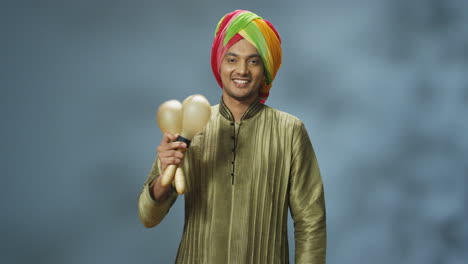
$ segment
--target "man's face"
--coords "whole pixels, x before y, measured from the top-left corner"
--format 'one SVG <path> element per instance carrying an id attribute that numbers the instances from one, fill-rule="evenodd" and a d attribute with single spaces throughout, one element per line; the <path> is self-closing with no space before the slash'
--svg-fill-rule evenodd
<path id="1" fill-rule="evenodd" d="M 256 48 L 246 40 L 242 39 L 233 45 L 225 54 L 220 67 L 220 73 L 223 86 L 223 95 L 227 96 L 240 102 L 251 102 L 259 96 L 259 90 L 265 79 L 264 74 L 264 66 L 260 56 Z"/>

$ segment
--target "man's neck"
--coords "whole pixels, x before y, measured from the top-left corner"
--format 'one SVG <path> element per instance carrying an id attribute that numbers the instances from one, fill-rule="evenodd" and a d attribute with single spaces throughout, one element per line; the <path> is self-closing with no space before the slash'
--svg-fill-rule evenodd
<path id="1" fill-rule="evenodd" d="M 227 96 L 223 93 L 223 100 L 226 106 L 228 107 L 232 114 L 235 121 L 235 122 L 239 123 L 242 117 L 252 103 L 256 100 L 258 100 L 258 97 L 256 97 L 246 101 L 239 101 L 231 97 Z"/>

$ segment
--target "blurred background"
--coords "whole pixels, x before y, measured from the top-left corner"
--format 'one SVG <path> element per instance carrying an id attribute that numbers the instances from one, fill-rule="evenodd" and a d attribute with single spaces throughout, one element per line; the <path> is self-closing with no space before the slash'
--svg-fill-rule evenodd
<path id="1" fill-rule="evenodd" d="M 196 93 L 204 94 L 213 105 L 219 102 L 221 91 L 212 75 L 209 58 L 215 24 L 224 14 L 237 9 L 249 9 L 275 24 L 283 40 L 283 65 L 275 81 L 267 104 L 297 116 L 304 121 L 316 151 L 325 187 L 328 218 L 328 263 L 446 263 L 455 264 L 468 262 L 468 137 L 468 2 L 461 0 L 254 1 L 240 0 L 227 3 L 211 0 L 188 1 L 45 0 L 41 1 L 12 0 L 0 2 L 0 50 L 1 124 L 0 263 L 173 263 L 183 229 L 183 197 L 179 198 L 164 221 L 156 228 L 146 229 L 140 224 L 137 214 L 137 198 L 155 157 L 161 134 L 154 119 L 157 107 L 166 100 L 183 98 Z M 289 221 L 290 257 L 294 259 L 293 225 Z"/>

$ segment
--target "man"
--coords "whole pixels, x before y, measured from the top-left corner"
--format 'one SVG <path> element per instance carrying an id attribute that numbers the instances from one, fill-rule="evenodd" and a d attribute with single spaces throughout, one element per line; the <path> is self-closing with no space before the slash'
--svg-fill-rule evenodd
<path id="1" fill-rule="evenodd" d="M 326 245 L 326 229 L 324 195 L 321 178 L 316 158 L 306 130 L 302 122 L 293 116 L 264 105 L 274 78 L 281 64 L 281 42 L 280 37 L 271 23 L 248 11 L 237 10 L 224 16 L 216 28 L 211 60 L 213 72 L 222 89 L 222 96 L 220 104 L 212 107 L 212 117 L 206 128 L 193 139 L 185 155 L 175 150 L 188 148 L 185 143 L 175 141 L 177 135 L 165 134 L 158 148 L 158 156 L 140 195 L 139 204 L 140 219 L 146 227 L 153 227 L 162 220 L 178 196 L 172 187 L 161 187 L 159 175 L 170 163 L 182 166 L 186 176 L 185 211 L 185 225 L 177 256 L 176 263 L 288 263 L 287 212 L 289 207 L 294 221 L 296 249 L 295 254 L 296 263 L 325 263 Z"/>

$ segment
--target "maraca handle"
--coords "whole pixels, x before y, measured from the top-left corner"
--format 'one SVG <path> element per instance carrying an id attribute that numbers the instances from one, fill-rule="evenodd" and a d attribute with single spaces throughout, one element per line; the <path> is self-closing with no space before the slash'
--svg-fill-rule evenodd
<path id="1" fill-rule="evenodd" d="M 183 173 L 182 168 L 177 168 L 175 174 L 175 178 L 174 182 L 176 190 L 180 195 L 184 194 L 185 190 L 185 177 Z"/>
<path id="2" fill-rule="evenodd" d="M 161 186 L 166 187 L 170 184 L 171 184 L 174 178 L 177 167 L 176 165 L 168 165 L 164 171 L 161 177 Z"/>
<path id="3" fill-rule="evenodd" d="M 161 184 L 164 188 L 170 184 L 174 181 L 175 186 L 176 190 L 179 194 L 183 194 L 185 191 L 185 177 L 183 173 L 182 169 L 175 165 L 168 165 L 165 170 L 161 177 Z"/>

